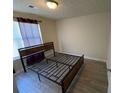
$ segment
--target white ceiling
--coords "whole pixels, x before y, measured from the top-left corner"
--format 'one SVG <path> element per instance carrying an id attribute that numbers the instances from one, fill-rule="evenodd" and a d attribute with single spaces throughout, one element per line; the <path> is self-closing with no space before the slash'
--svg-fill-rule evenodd
<path id="1" fill-rule="evenodd" d="M 31 13 L 41 15 L 41 16 L 50 18 L 55 19 L 59 19 L 73 17 L 86 15 L 96 13 L 103 12 L 107 12 L 111 10 L 111 0 L 55 0 L 58 1 L 59 5 L 57 9 L 53 10 L 49 9 L 46 5 L 45 0 L 13 0 L 13 5 L 14 11 L 17 11 Z M 26 6 L 30 4 L 31 4 L 37 7 L 39 9 L 32 9 Z"/>

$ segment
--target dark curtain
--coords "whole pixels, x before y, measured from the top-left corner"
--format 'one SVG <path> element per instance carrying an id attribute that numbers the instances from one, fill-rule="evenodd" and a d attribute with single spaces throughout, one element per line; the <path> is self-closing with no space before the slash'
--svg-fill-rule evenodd
<path id="1" fill-rule="evenodd" d="M 19 17 L 17 17 L 18 22 L 29 23 L 38 24 L 37 20 L 28 19 Z"/>

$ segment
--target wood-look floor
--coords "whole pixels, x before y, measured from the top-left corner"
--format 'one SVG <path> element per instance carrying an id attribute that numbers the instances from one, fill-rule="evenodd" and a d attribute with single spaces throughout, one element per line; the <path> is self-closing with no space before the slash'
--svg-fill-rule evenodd
<path id="1" fill-rule="evenodd" d="M 107 78 L 106 63 L 102 62 L 99 62 L 92 60 L 85 59 L 85 63 L 83 67 L 82 67 L 77 75 L 73 81 L 69 89 L 68 89 L 67 93 L 107 93 L 107 86 L 108 88 Z M 45 78 L 41 77 L 41 83 L 38 79 L 37 74 L 31 71 L 28 71 L 28 73 L 22 73 L 16 76 L 17 88 L 18 86 L 19 93 L 61 93 L 61 87 L 54 83 L 49 80 L 48 80 Z"/>

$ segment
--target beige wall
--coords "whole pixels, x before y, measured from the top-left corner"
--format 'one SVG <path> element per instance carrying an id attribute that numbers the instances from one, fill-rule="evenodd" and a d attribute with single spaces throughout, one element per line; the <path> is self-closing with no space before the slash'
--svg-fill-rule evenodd
<path id="1" fill-rule="evenodd" d="M 73 54 L 80 55 L 83 53 L 85 54 L 85 57 L 91 58 L 93 59 L 102 60 L 102 61 L 107 59 L 107 53 L 108 39 L 109 35 L 108 35 L 110 31 L 110 13 L 98 13 L 100 14 L 95 14 L 86 16 L 82 16 L 78 17 L 70 18 L 62 20 L 60 20 L 56 22 L 57 26 L 58 38 L 59 46 L 59 50 L 60 52 L 69 53 Z"/>
<path id="2" fill-rule="evenodd" d="M 25 13 L 17 12 L 13 12 L 13 16 L 16 17 L 21 17 L 28 18 L 32 19 L 30 18 L 35 19 L 43 21 L 40 23 L 41 31 L 43 39 L 43 42 L 46 42 L 53 41 L 55 45 L 55 49 L 58 50 L 58 43 L 57 39 L 58 41 L 57 37 L 56 26 L 55 20 L 47 19 L 49 18 L 44 18 L 40 16 L 33 14 Z"/>

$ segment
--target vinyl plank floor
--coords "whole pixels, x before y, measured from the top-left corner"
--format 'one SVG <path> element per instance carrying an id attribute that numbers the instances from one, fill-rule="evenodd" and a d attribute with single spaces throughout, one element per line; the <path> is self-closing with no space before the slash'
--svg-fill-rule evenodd
<path id="1" fill-rule="evenodd" d="M 108 82 L 107 81 L 107 74 L 106 63 L 93 60 L 87 59 L 85 59 L 85 63 L 83 67 L 82 67 L 77 75 L 73 81 L 67 92 L 68 93 L 107 93 Z M 61 93 L 61 87 L 47 79 L 43 77 L 41 77 L 41 83 L 39 80 L 37 74 L 31 71 L 26 72 L 28 73 L 23 73 L 23 72 L 17 75 L 16 76 L 16 81 L 19 92 L 20 93 Z"/>

